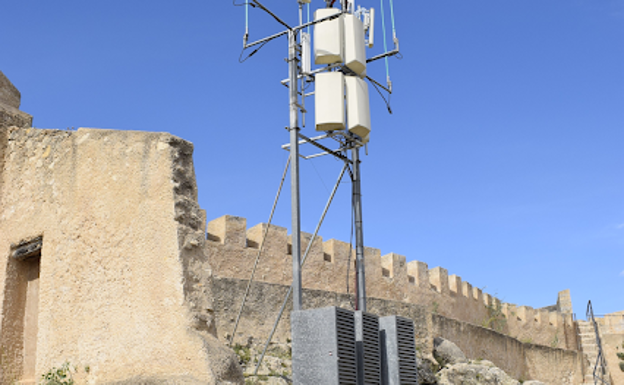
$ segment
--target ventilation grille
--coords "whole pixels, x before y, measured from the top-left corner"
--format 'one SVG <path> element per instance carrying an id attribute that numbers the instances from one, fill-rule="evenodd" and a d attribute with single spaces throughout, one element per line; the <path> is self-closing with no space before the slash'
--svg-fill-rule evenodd
<path id="1" fill-rule="evenodd" d="M 338 349 L 339 385 L 356 385 L 357 370 L 355 341 L 355 324 L 353 312 L 339 308 L 336 308 L 336 326 Z"/>
<path id="2" fill-rule="evenodd" d="M 397 345 L 398 345 L 399 363 L 400 383 L 408 385 L 418 385 L 417 370 L 417 362 L 415 350 L 414 328 L 413 321 L 409 319 L 401 317 L 396 317 Z"/>
<path id="3" fill-rule="evenodd" d="M 366 313 L 362 313 L 363 356 L 364 385 L 381 385 L 381 358 L 380 349 L 379 326 L 379 320 L 378 316 Z"/>

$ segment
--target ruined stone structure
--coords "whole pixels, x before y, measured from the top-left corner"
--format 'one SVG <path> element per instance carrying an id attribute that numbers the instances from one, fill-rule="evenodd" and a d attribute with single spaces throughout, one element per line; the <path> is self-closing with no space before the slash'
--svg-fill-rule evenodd
<path id="1" fill-rule="evenodd" d="M 79 369 L 74 375 L 79 384 L 243 384 L 243 376 L 236 355 L 226 347 L 254 260 L 262 247 L 259 269 L 234 343 L 265 342 L 291 279 L 291 244 L 285 228 L 272 226 L 263 242 L 265 223 L 248 228 L 245 218 L 225 216 L 206 223 L 205 212 L 199 208 L 192 158 L 192 144 L 169 134 L 89 129 L 73 131 L 33 129 L 31 116 L 18 110 L 21 95 L 0 72 L 0 384 L 32 384 L 46 371 L 67 361 Z M 399 314 L 416 320 L 416 342 L 422 355 L 431 353 L 433 338 L 439 336 L 454 341 L 471 359 L 488 359 L 517 379 L 538 379 L 553 384 L 581 384 L 588 368 L 581 349 L 568 290 L 560 293 L 556 305 L 541 309 L 506 304 L 440 267 L 429 269 L 428 264 L 393 254 L 382 256 L 378 249 L 366 248 L 367 287 L 370 311 L 382 315 Z M 315 239 L 303 275 L 305 308 L 334 305 L 350 308 L 354 294 L 345 292 L 346 269 L 355 254 L 344 241 Z M 288 314 L 276 333 L 276 341 L 287 344 L 290 338 Z M 621 327 L 604 321 L 604 334 L 622 336 Z M 302 234 L 302 249 L 310 240 L 310 234 Z"/>
<path id="2" fill-rule="evenodd" d="M 12 384 L 18 380 L 34 384 L 42 373 L 67 361 L 81 369 L 77 375 L 83 383 L 112 384 L 154 383 L 199 384 L 242 383 L 242 376 L 236 357 L 214 337 L 209 288 L 210 269 L 203 251 L 205 235 L 205 215 L 198 205 L 192 158 L 192 144 L 168 134 L 85 129 L 75 131 L 43 130 L 13 126 L 0 128 L 0 280 L 0 309 L 1 383 Z M 4 107 L 11 115 L 2 115 L 2 121 L 15 124 L 11 116 L 26 116 Z"/>

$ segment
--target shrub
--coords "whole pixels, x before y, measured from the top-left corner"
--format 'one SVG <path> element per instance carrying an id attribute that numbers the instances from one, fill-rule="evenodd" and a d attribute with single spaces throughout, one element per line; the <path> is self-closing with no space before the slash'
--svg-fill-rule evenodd
<path id="1" fill-rule="evenodd" d="M 55 367 L 51 369 L 46 373 L 42 375 L 41 384 L 44 385 L 74 385 L 74 381 L 71 374 L 71 371 L 69 362 L 65 362 L 59 369 Z"/>

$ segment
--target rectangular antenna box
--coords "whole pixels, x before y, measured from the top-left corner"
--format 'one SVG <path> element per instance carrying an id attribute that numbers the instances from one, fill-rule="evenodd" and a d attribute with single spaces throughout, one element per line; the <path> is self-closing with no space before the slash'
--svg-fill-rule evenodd
<path id="1" fill-rule="evenodd" d="M 364 25 L 359 18 L 351 14 L 346 14 L 344 17 L 344 35 L 345 39 L 344 48 L 345 65 L 358 75 L 363 76 L 366 74 L 366 49 Z"/>
<path id="2" fill-rule="evenodd" d="M 382 363 L 382 376 L 384 385 L 418 385 L 417 361 L 416 357 L 414 333 L 414 322 L 410 319 L 398 316 L 388 316 L 379 319 Z"/>
<path id="3" fill-rule="evenodd" d="M 376 315 L 359 311 L 355 311 L 355 333 L 358 362 L 358 385 L 381 385 L 381 360 L 379 322 L 379 317 Z"/>
<path id="4" fill-rule="evenodd" d="M 315 122 L 317 131 L 342 130 L 345 128 L 345 84 L 344 75 L 339 72 L 326 72 L 315 75 Z"/>
<path id="5" fill-rule="evenodd" d="M 315 64 L 326 64 L 343 63 L 343 57 L 344 25 L 341 16 L 337 18 L 319 23 L 314 25 L 314 46 Z M 323 8 L 316 11 L 314 17 L 315 21 L 340 13 L 340 10 L 335 8 Z"/>
<path id="6" fill-rule="evenodd" d="M 359 136 L 363 139 L 367 137 L 371 129 L 370 110 L 368 84 L 363 80 L 356 76 L 345 76 L 347 105 L 347 118 L 349 131 Z"/>
<path id="7" fill-rule="evenodd" d="M 353 312 L 336 307 L 329 307 L 302 311 L 295 311 L 291 314 L 293 371 L 293 383 L 299 385 L 357 385 L 357 369 L 355 339 L 355 320 Z"/>

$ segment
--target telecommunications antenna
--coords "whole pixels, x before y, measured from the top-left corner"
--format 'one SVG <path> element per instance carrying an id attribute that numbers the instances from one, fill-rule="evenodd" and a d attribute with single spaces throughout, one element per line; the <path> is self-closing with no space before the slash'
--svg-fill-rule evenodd
<path id="1" fill-rule="evenodd" d="M 293 27 L 257 0 L 244 0 L 245 12 L 246 25 L 243 40 L 243 53 L 248 49 L 256 47 L 242 62 L 253 55 L 268 42 L 283 36 L 288 37 L 288 78 L 281 81 L 289 90 L 289 104 L 290 120 L 288 128 L 291 141 L 281 147 L 290 152 L 291 206 L 293 282 L 256 368 L 256 374 L 291 293 L 293 297 L 293 311 L 302 310 L 301 269 L 344 173 L 348 168 L 352 179 L 352 195 L 356 250 L 356 310 L 366 311 L 366 296 L 364 262 L 364 252 L 359 149 L 367 145 L 371 132 L 368 83 L 392 95 L 388 58 L 399 54 L 399 42 L 395 29 L 393 0 L 380 0 L 384 52 L 367 59 L 366 49 L 374 46 L 376 9 L 356 6 L 356 0 L 324 0 L 325 5 L 314 12 L 314 18 L 310 19 L 311 0 L 290 0 L 298 4 L 299 24 Z M 345 163 L 302 259 L 301 250 L 299 160 L 331 155 Z M 268 14 L 286 30 L 249 43 L 249 7 L 260 9 Z M 305 100 L 311 96 L 315 96 L 315 129 L 323 133 L 312 138 L 300 132 L 305 125 L 306 111 Z M 367 75 L 367 65 L 383 58 L 386 66 L 386 86 Z M 389 3 L 392 32 L 393 49 L 389 51 L 386 40 L 384 1 Z M 255 265 L 230 340 L 232 344 L 255 270 Z M 305 143 L 321 151 L 310 155 L 300 155 L 300 147 Z M 315 85 L 314 92 L 305 93 L 310 83 Z M 307 19 L 304 23 L 304 5 L 306 10 Z M 312 62 L 317 66 L 316 70 L 312 68 Z M 301 117 L 302 127 L 298 125 Z M 313 40 L 310 32 L 313 28 Z"/>

